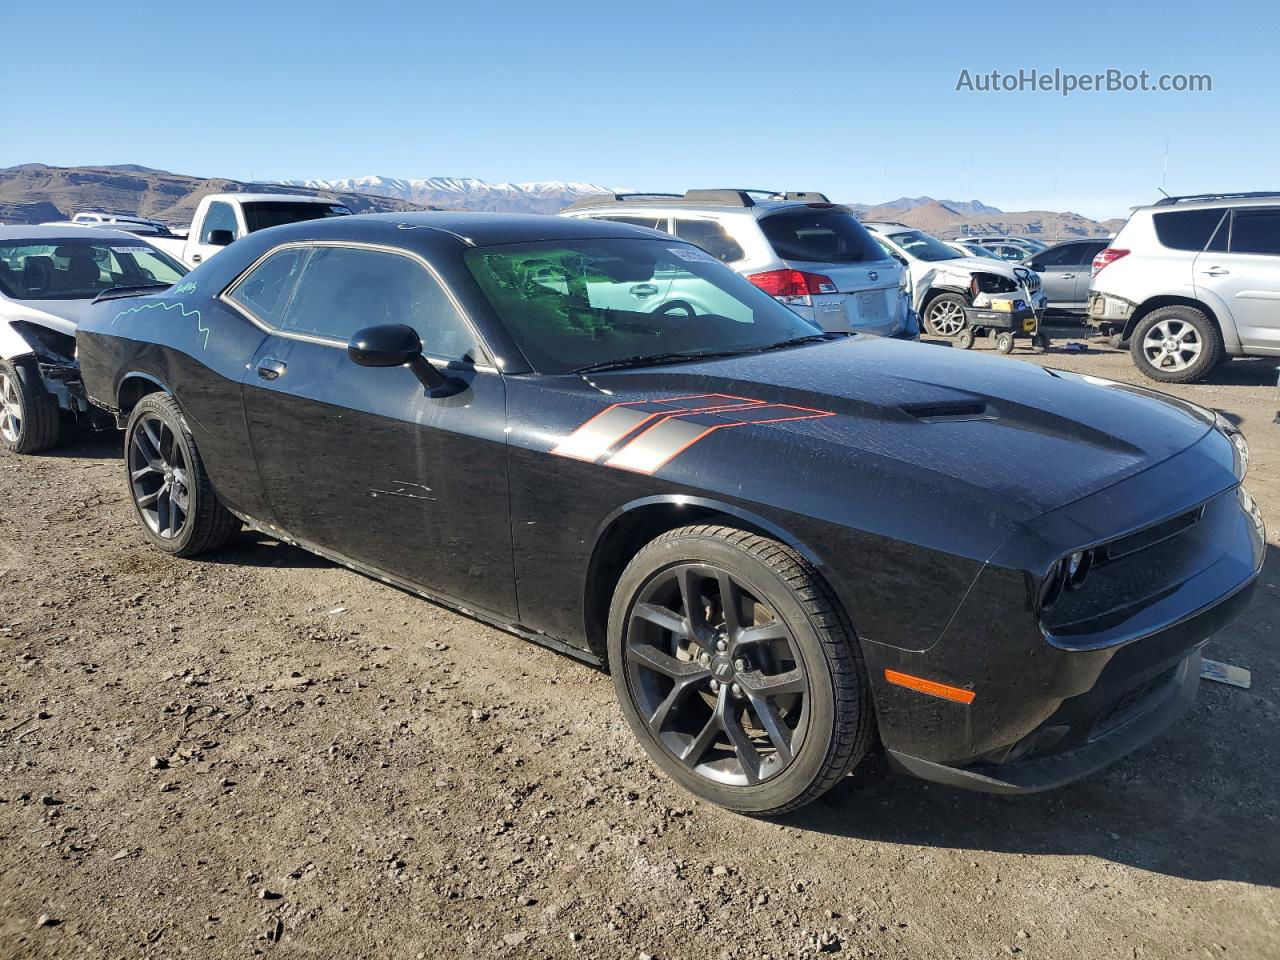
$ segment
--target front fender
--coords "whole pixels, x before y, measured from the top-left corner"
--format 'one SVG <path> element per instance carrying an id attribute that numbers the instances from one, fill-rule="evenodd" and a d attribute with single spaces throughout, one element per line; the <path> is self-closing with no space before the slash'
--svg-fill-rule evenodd
<path id="1" fill-rule="evenodd" d="M 11 360 L 34 355 L 35 347 L 15 324 L 9 321 L 0 321 L 0 358 Z"/>

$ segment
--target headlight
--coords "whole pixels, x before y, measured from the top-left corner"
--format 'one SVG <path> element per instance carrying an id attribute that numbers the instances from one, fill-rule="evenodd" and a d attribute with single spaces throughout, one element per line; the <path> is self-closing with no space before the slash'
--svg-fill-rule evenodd
<path id="1" fill-rule="evenodd" d="M 1248 470 L 1250 454 L 1249 447 L 1246 437 L 1235 424 L 1220 414 L 1215 414 L 1215 428 L 1225 435 L 1232 443 L 1236 452 L 1236 477 L 1242 481 Z"/>
<path id="2" fill-rule="evenodd" d="M 1074 552 L 1055 563 L 1042 584 L 1040 601 L 1042 609 L 1050 607 L 1058 599 L 1063 589 L 1075 589 L 1082 586 L 1092 567 L 1094 559 L 1094 550 L 1083 550 Z"/>

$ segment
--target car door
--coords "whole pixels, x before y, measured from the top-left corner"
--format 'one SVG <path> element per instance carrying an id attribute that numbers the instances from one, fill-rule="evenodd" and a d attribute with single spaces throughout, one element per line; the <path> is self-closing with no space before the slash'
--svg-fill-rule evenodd
<path id="1" fill-rule="evenodd" d="M 274 251 L 230 290 L 227 297 L 271 328 L 244 376 L 244 408 L 263 488 L 280 526 L 295 539 L 432 594 L 505 618 L 516 618 L 505 445 L 505 387 L 502 376 L 493 368 L 461 307 L 426 262 L 402 250 L 351 244 L 291 244 Z M 407 367 L 373 368 L 353 364 L 345 349 L 351 336 L 362 327 L 406 323 L 419 332 L 428 359 L 451 379 L 449 389 L 429 393 Z M 293 287 L 276 294 L 265 311 L 253 279 L 280 257 L 296 259 Z"/>
<path id="2" fill-rule="evenodd" d="M 1236 208 L 1209 241 L 1209 249 L 1197 255 L 1193 267 L 1193 283 L 1197 290 L 1209 291 L 1225 304 L 1232 316 L 1239 336 L 1246 350 L 1280 355 L 1280 207 Z"/>
<path id="3" fill-rule="evenodd" d="M 1084 254 L 1079 243 L 1067 243 L 1052 248 L 1029 259 L 1027 264 L 1041 276 L 1042 288 L 1051 309 L 1072 309 L 1075 303 L 1077 282 L 1081 269 L 1077 261 Z"/>
<path id="4" fill-rule="evenodd" d="M 1109 245 L 1109 241 L 1103 240 L 1081 242 L 1072 246 L 1078 247 L 1077 262 L 1071 272 L 1075 273 L 1074 289 L 1071 310 L 1082 313 L 1086 310 L 1092 273 L 1092 260 Z"/>

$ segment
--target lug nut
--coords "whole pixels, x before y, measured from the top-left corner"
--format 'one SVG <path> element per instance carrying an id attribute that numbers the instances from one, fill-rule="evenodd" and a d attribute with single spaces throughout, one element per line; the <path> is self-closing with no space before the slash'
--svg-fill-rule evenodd
<path id="1" fill-rule="evenodd" d="M 727 648 L 727 642 L 724 638 L 717 641 L 717 650 L 720 652 L 724 652 Z"/>
<path id="2" fill-rule="evenodd" d="M 721 686 L 719 681 L 713 678 L 710 682 L 710 687 L 713 692 L 718 692 Z"/>
<path id="3" fill-rule="evenodd" d="M 748 670 L 748 665 L 745 659 L 740 658 L 734 661 L 734 669 L 738 672 L 744 672 Z"/>
<path id="4" fill-rule="evenodd" d="M 738 683 L 734 683 L 731 687 L 732 694 L 736 697 L 742 697 L 742 690 Z"/>

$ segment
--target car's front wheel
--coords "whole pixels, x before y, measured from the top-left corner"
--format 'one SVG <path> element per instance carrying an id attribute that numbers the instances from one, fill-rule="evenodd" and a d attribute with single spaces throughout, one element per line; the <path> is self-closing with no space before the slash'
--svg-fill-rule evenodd
<path id="1" fill-rule="evenodd" d="M 32 454 L 57 445 L 60 429 L 59 411 L 56 400 L 45 390 L 34 365 L 21 366 L 9 360 L 0 360 L 0 441 L 6 449 L 19 454 Z"/>
<path id="2" fill-rule="evenodd" d="M 1138 369 L 1149 378 L 1164 383 L 1188 383 L 1199 379 L 1219 364 L 1225 350 L 1221 335 L 1216 326 L 1203 311 L 1190 306 L 1172 305 L 1153 310 L 1138 323 L 1129 340 L 1131 354 Z"/>
<path id="3" fill-rule="evenodd" d="M 656 538 L 636 555 L 621 576 L 611 606 L 608 643 L 611 670 L 624 716 L 651 758 L 672 778 L 696 794 L 726 808 L 755 815 L 775 815 L 801 807 L 830 789 L 864 757 L 874 735 L 869 686 L 856 637 L 829 588 L 799 554 L 776 541 L 734 528 L 708 525 L 680 528 Z"/>
<path id="4" fill-rule="evenodd" d="M 131 413 L 125 433 L 125 459 L 128 487 L 136 514 L 149 541 L 166 552 L 183 557 L 192 556 L 221 547 L 239 528 L 239 522 L 218 499 L 210 483 L 198 450 L 175 399 L 167 394 L 153 393 L 140 400 Z"/>
<path id="5" fill-rule="evenodd" d="M 967 319 L 964 311 L 969 303 L 963 295 L 956 293 L 942 293 L 932 299 L 925 310 L 924 321 L 928 332 L 936 336 L 954 337 L 967 327 Z"/>

